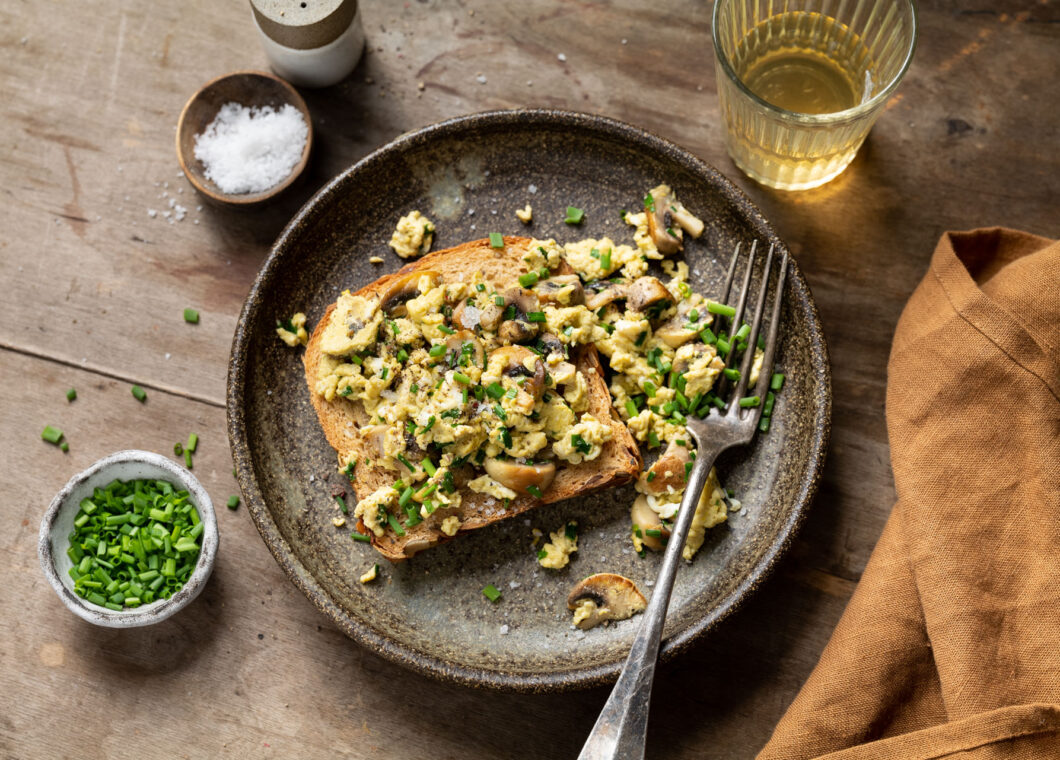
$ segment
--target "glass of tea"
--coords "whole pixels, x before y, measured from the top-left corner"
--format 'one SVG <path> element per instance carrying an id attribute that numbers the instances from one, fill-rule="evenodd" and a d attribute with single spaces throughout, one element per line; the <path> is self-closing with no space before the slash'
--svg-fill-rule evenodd
<path id="1" fill-rule="evenodd" d="M 878 115 L 908 69 L 913 56 L 917 34 L 916 6 L 910 0 L 716 0 L 713 13 L 713 33 L 719 101 L 725 120 L 728 153 L 743 172 L 765 186 L 788 190 L 800 190 L 819 186 L 838 176 L 851 162 Z"/>

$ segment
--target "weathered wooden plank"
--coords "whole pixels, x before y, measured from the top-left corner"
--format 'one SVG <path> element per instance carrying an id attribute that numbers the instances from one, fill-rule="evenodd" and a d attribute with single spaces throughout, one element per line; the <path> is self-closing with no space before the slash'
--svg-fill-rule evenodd
<path id="1" fill-rule="evenodd" d="M 921 37 L 915 65 L 848 173 L 824 189 L 793 195 L 765 190 L 741 177 L 726 156 L 715 93 L 708 4 L 679 0 L 648 6 L 634 2 L 368 2 L 363 10 L 370 51 L 352 78 L 333 89 L 307 93 L 319 145 L 304 184 L 277 206 L 250 214 L 203 208 L 178 173 L 171 138 L 179 107 L 198 85 L 226 71 L 265 65 L 247 9 L 238 3 L 133 4 L 61 1 L 0 7 L 0 275 L 6 307 L 0 347 L 0 387 L 6 388 L 0 432 L 9 470 L 0 493 L 0 651 L 0 751 L 11 757 L 117 756 L 262 757 L 574 757 L 605 692 L 539 697 L 482 693 L 425 681 L 360 650 L 331 628 L 282 576 L 243 511 L 220 510 L 223 547 L 215 576 L 201 599 L 177 619 L 144 632 L 95 630 L 64 612 L 36 569 L 35 535 L 45 503 L 72 473 L 107 452 L 134 445 L 166 452 L 193 428 L 203 437 L 195 471 L 220 502 L 233 490 L 223 417 L 226 363 L 232 328 L 248 285 L 285 219 L 326 179 L 401 132 L 463 112 L 530 105 L 594 111 L 630 121 L 683 144 L 734 179 L 760 205 L 795 252 L 818 299 L 833 359 L 835 396 L 832 448 L 820 495 L 791 554 L 761 591 L 714 636 L 662 672 L 656 691 L 650 758 L 751 756 L 807 675 L 862 570 L 894 499 L 883 414 L 887 354 L 894 326 L 941 230 L 1001 223 L 1056 237 L 1060 85 L 1051 74 L 1060 29 L 1050 4 L 1010 0 L 977 10 L 939 1 L 920 3 Z M 73 447 L 68 457 L 38 440 L 45 422 L 64 427 Z M 190 209 L 186 220 L 171 224 L 146 210 L 166 211 L 170 198 Z M 143 407 L 127 391 L 132 380 L 152 388 Z M 190 304 L 203 314 L 199 326 L 185 325 L 180 312 Z M 69 406 L 61 394 L 72 384 L 82 396 Z"/>

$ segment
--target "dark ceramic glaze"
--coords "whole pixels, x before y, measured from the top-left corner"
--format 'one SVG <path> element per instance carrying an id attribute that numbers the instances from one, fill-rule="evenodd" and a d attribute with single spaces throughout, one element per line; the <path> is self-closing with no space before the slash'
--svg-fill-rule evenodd
<path id="1" fill-rule="evenodd" d="M 319 427 L 304 379 L 300 352 L 281 344 L 274 332 L 276 319 L 304 310 L 311 328 L 343 288 L 356 289 L 403 264 L 386 246 L 398 217 L 419 208 L 436 223 L 435 250 L 498 232 L 570 241 L 590 236 L 632 242 L 632 230 L 619 219 L 620 208 L 638 209 L 645 191 L 662 181 L 671 184 L 684 204 L 707 222 L 704 236 L 686 247 L 694 288 L 707 295 L 716 294 L 736 242 L 784 246 L 756 207 L 729 180 L 681 148 L 630 126 L 597 116 L 554 111 L 526 110 L 483 113 L 450 120 L 403 136 L 359 162 L 316 194 L 285 228 L 250 291 L 235 332 L 229 372 L 228 415 L 230 439 L 243 496 L 263 539 L 293 582 L 352 639 L 395 662 L 456 683 L 531 691 L 552 691 L 604 683 L 617 677 L 632 638 L 638 618 L 583 633 L 572 630 L 565 602 L 570 586 L 588 574 L 605 571 L 627 575 L 649 596 L 661 556 L 637 557 L 629 545 L 631 486 L 553 505 L 486 527 L 393 567 L 331 522 L 337 511 L 329 490 L 338 477 L 335 456 Z M 744 508 L 710 533 L 695 562 L 681 568 L 670 607 L 662 656 L 669 659 L 726 617 L 762 580 L 788 544 L 818 484 L 830 427 L 830 377 L 827 353 L 813 298 L 793 260 L 785 300 L 778 368 L 789 378 L 776 404 L 771 432 L 746 449 L 730 452 L 717 463 L 724 484 L 734 489 Z M 569 567 L 557 572 L 538 567 L 531 529 L 551 532 L 572 518 L 579 522 L 580 546 Z M 576 228 L 562 223 L 568 204 L 585 209 L 585 221 Z M 357 580 L 374 562 L 381 562 L 380 580 L 363 586 Z M 530 201 L 534 222 L 526 228 L 513 215 Z M 489 583 L 503 591 L 503 600 L 492 604 L 480 592 Z M 383 256 L 383 265 L 369 264 L 369 256 Z"/>

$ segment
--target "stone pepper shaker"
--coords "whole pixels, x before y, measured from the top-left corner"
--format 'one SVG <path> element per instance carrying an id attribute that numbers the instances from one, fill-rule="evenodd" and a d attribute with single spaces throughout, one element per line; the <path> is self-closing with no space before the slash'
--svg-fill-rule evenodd
<path id="1" fill-rule="evenodd" d="M 254 20 L 271 68 L 280 76 L 295 85 L 307 87 L 325 87 L 339 82 L 351 73 L 363 53 L 364 39 L 358 0 L 250 0 Z"/>

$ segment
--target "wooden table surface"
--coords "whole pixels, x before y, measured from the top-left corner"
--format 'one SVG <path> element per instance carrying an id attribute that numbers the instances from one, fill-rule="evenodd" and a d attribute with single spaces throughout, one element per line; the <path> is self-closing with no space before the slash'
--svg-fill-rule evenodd
<path id="1" fill-rule="evenodd" d="M 0 485 L 0 749 L 3 758 L 160 757 L 573 758 L 607 693 L 602 689 L 552 696 L 526 696 L 470 690 L 429 680 L 369 654 L 342 636 L 283 576 L 242 507 L 231 513 L 222 504 L 235 491 L 225 426 L 226 367 L 233 328 L 246 291 L 282 224 L 321 183 L 404 131 L 467 112 L 529 105 L 606 113 L 670 138 L 721 169 L 759 204 L 795 253 L 818 300 L 835 372 L 833 433 L 823 485 L 794 548 L 754 599 L 656 679 L 648 756 L 654 758 L 751 758 L 808 675 L 859 578 L 894 500 L 884 416 L 885 371 L 893 327 L 942 230 L 1001 224 L 1058 236 L 1060 8 L 1052 2 L 921 2 L 921 35 L 914 66 L 848 172 L 823 189 L 795 195 L 769 191 L 742 177 L 725 153 L 716 95 L 708 3 L 690 0 L 656 2 L 430 0 L 363 3 L 368 52 L 351 79 L 331 89 L 306 92 L 318 140 L 306 183 L 277 207 L 247 214 L 203 207 L 179 171 L 172 144 L 176 119 L 186 98 L 205 81 L 228 71 L 266 66 L 246 2 L 57 0 L 5 3 L 0 11 L 0 272 L 5 304 L 0 342 L 0 439 L 7 472 Z M 218 505 L 222 547 L 209 587 L 187 611 L 156 627 L 122 632 L 92 627 L 67 613 L 38 570 L 36 540 L 41 516 L 52 496 L 73 474 L 114 449 L 139 448 L 168 452 L 192 430 L 201 436 L 194 470 Z M 38 438 L 45 423 L 63 428 L 71 445 L 67 455 Z M 165 219 L 171 198 L 189 210 L 180 222 Z M 180 318 L 185 305 L 200 309 L 201 323 L 189 326 Z M 146 404 L 130 396 L 132 382 L 147 388 Z"/>

